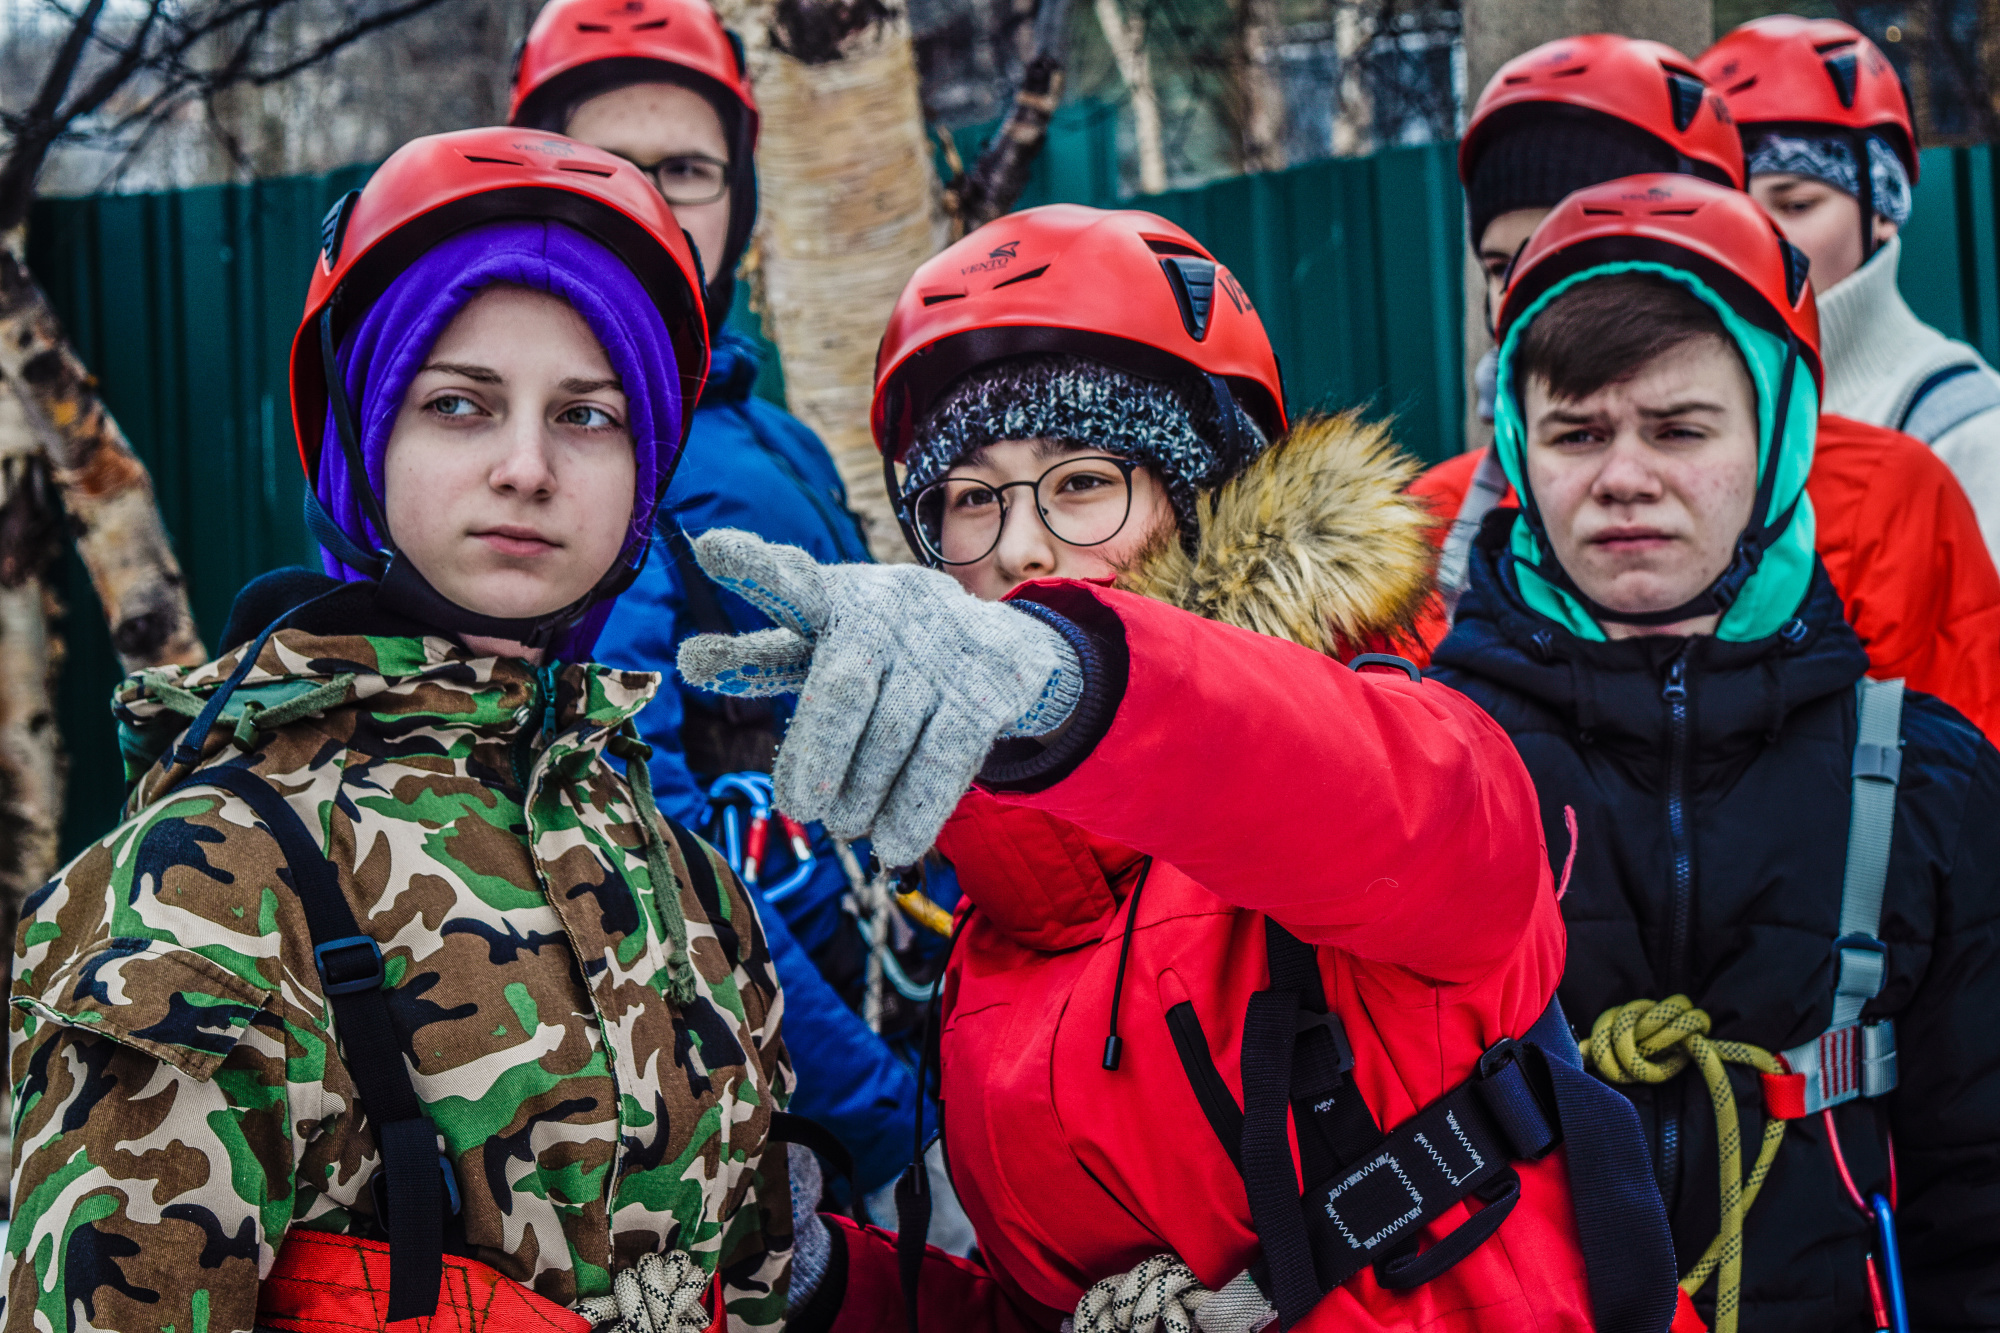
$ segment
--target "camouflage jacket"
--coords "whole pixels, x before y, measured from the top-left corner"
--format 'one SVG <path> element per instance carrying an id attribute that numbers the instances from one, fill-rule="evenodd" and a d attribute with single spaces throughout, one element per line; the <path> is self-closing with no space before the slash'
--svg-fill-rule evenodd
<path id="1" fill-rule="evenodd" d="M 679 882 L 654 882 L 634 793 L 604 756 L 617 731 L 651 696 L 657 677 L 586 665 L 539 671 L 520 661 L 476 659 L 445 638 L 319 636 L 288 628 L 269 640 L 208 741 L 200 764 L 244 763 L 273 782 L 321 840 L 359 922 L 384 952 L 392 1015 L 412 1043 L 414 1085 L 456 1163 L 469 1254 L 562 1304 L 609 1290 L 610 1274 L 647 1252 L 676 1245 L 722 1273 L 734 1330 L 779 1325 L 789 1277 L 791 1217 L 784 1151 L 763 1152 L 770 1115 L 790 1091 L 777 987 L 763 934 L 746 893 L 714 856 L 714 893 L 698 888 L 672 835 L 653 854 Z M 17 935 L 13 993 L 14 1211 L 8 1242 L 5 1329 L 249 1330 L 259 1288 L 289 1227 L 375 1236 L 370 1179 L 379 1161 L 371 1126 L 340 1056 L 303 916 L 275 841 L 242 803 L 165 760 L 146 771 L 121 826 L 75 859 L 25 906 Z M 175 730 L 238 664 L 235 654 L 197 669 L 142 673 L 121 686 L 115 705 L 128 736 Z M 657 897 L 673 894 L 684 914 L 687 950 L 676 956 Z M 694 1000 L 672 1003 L 672 962 L 692 956 Z"/>

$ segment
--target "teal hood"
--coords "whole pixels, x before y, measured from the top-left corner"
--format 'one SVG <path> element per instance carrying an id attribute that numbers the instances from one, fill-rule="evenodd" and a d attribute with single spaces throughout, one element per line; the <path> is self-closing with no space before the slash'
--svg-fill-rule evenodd
<path id="1" fill-rule="evenodd" d="M 1812 464 L 1819 410 L 1819 392 L 1810 368 L 1785 338 L 1749 323 L 1697 275 L 1659 262 L 1625 261 L 1588 268 L 1552 286 L 1513 322 L 1499 349 L 1495 414 L 1495 446 L 1509 480 L 1526 503 L 1513 528 L 1505 567 L 1527 605 L 1587 641 L 1607 637 L 1584 597 L 1557 564 L 1540 531 L 1525 473 L 1526 428 L 1515 384 L 1514 362 L 1523 334 L 1551 303 L 1575 286 L 1595 278 L 1633 272 L 1654 274 L 1681 285 L 1716 311 L 1747 364 L 1756 394 L 1759 424 L 1759 498 L 1752 523 L 1738 543 L 1736 559 L 1707 593 L 1722 610 L 1715 636 L 1724 640 L 1749 641 L 1770 636 L 1792 618 L 1805 598 L 1814 567 L 1815 517 L 1804 486 Z"/>

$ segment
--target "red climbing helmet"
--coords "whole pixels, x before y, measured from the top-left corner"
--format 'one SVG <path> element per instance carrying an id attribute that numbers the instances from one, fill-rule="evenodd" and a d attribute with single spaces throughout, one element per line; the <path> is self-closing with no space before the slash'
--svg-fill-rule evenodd
<path id="1" fill-rule="evenodd" d="M 1504 341 L 1514 322 L 1544 293 L 1567 277 L 1603 264 L 1654 261 L 1696 275 L 1748 321 L 1795 343 L 1818 384 L 1823 382 L 1817 313 L 1804 258 L 1749 195 L 1679 174 L 1656 174 L 1631 177 L 1582 190 L 1567 197 L 1538 227 L 1514 262 L 1496 322 L 1496 339 Z"/>
<path id="2" fill-rule="evenodd" d="M 1920 167 L 1914 123 L 1903 82 L 1879 48 L 1857 29 L 1842 21 L 1779 14 L 1750 21 L 1722 37 L 1701 56 L 1696 65 L 1722 96 L 1743 132 L 1783 126 L 1830 126 L 1882 137 L 1900 158 L 1913 184 L 1917 181 Z"/>
<path id="3" fill-rule="evenodd" d="M 644 80 L 648 65 L 664 65 L 698 78 L 713 101 L 720 97 L 741 107 L 747 130 L 747 147 L 755 147 L 758 114 L 740 47 L 706 0 L 552 0 L 539 13 L 517 57 L 509 123 L 544 126 L 596 86 Z"/>
<path id="4" fill-rule="evenodd" d="M 1458 159 L 1461 182 L 1470 182 L 1482 154 L 1498 135 L 1560 110 L 1601 114 L 1645 133 L 1675 152 L 1687 173 L 1743 188 L 1745 176 L 1742 144 L 1722 98 L 1710 89 L 1695 63 L 1668 45 L 1601 32 L 1541 44 L 1501 67 L 1479 97 L 1462 140 Z"/>
<path id="5" fill-rule="evenodd" d="M 1264 327 L 1238 280 L 1186 231 L 1151 213 L 1057 204 L 1024 210 L 987 224 L 929 260 L 910 278 L 894 308 L 878 352 L 871 424 L 876 443 L 890 462 L 902 460 L 915 427 L 950 384 L 980 365 L 1023 354 L 1070 352 L 1155 380 L 1192 373 L 1216 377 L 1269 439 L 1284 433 L 1286 422 L 1279 368 Z"/>
<path id="6" fill-rule="evenodd" d="M 550 133 L 516 128 L 495 127 L 451 132 L 412 140 L 389 157 L 361 189 L 344 197 L 327 215 L 303 317 L 291 349 L 290 378 L 295 429 L 309 483 L 316 480 L 328 403 L 322 351 L 323 323 L 336 348 L 348 325 L 417 257 L 456 231 L 508 218 L 560 221 L 594 238 L 624 260 L 656 302 L 671 338 L 686 404 L 696 402 L 706 377 L 709 351 L 698 272 L 685 236 L 665 202 L 642 173 L 618 157 Z M 684 412 L 683 439 L 692 415 Z"/>

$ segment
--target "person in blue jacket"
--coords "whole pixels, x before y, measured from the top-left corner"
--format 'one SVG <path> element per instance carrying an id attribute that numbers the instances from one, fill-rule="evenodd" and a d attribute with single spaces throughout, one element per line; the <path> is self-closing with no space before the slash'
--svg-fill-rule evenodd
<path id="1" fill-rule="evenodd" d="M 682 639 L 701 632 L 735 633 L 770 627 L 767 618 L 699 572 L 685 542 L 711 528 L 736 528 L 800 547 L 822 562 L 869 561 L 868 546 L 825 445 L 804 424 L 753 393 L 760 366 L 755 344 L 723 326 L 734 297 L 734 274 L 754 222 L 757 113 L 736 42 L 704 0 L 630 0 L 607 22 L 603 0 L 554 0 L 542 9 L 517 59 L 510 123 L 562 133 L 633 160 L 660 188 L 704 264 L 713 349 L 709 378 L 659 518 L 648 561 L 597 640 L 599 661 L 670 674 Z M 773 827 L 758 900 L 786 1003 L 785 1030 L 799 1081 L 790 1109 L 832 1130 L 855 1157 L 857 1186 L 869 1193 L 887 1184 L 909 1157 L 918 1098 L 911 1053 L 893 1049 L 854 1012 L 828 975 L 853 992 L 866 961 L 866 944 L 843 904 L 850 883 L 824 830 L 811 826 L 811 871 L 797 876 L 790 839 Z M 767 772 L 790 711 L 785 704 L 749 706 L 682 686 L 662 689 L 639 717 L 657 803 L 664 814 L 697 830 L 711 827 L 711 787 L 727 774 Z"/>

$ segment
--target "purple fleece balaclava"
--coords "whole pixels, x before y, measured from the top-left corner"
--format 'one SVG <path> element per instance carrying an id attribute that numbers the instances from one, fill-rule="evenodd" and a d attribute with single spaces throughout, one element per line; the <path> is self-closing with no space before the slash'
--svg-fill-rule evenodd
<path id="1" fill-rule="evenodd" d="M 519 220 L 485 224 L 450 237 L 423 254 L 376 299 L 343 341 L 340 360 L 370 485 L 382 497 L 385 448 L 409 386 L 448 324 L 480 291 L 496 283 L 517 285 L 561 297 L 577 309 L 597 337 L 624 388 L 637 463 L 634 507 L 620 561 L 632 568 L 641 560 L 664 478 L 670 475 L 680 447 L 683 406 L 677 363 L 666 326 L 657 306 L 625 263 L 595 240 L 559 222 Z M 329 515 L 343 531 L 372 551 L 388 545 L 365 515 L 329 406 L 315 492 Z M 602 599 L 551 646 L 553 656 L 570 661 L 587 657 L 616 599 Z M 367 576 L 322 552 L 324 571 L 343 581 L 364 581 Z"/>

